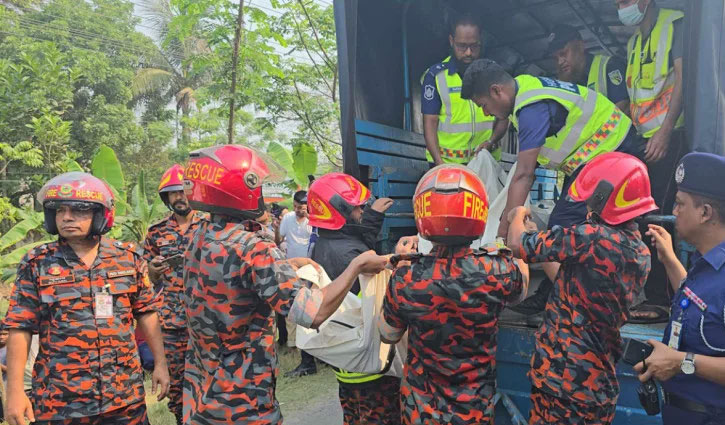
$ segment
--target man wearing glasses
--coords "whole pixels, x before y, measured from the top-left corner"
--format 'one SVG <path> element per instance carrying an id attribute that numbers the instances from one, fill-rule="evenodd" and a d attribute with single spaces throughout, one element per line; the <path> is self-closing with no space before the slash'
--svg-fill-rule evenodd
<path id="1" fill-rule="evenodd" d="M 467 164 L 483 148 L 493 151 L 496 158 L 500 157 L 499 143 L 508 128 L 508 120 L 498 120 L 492 116 L 488 116 L 470 100 L 465 100 L 460 97 L 463 76 L 468 66 L 479 57 L 482 48 L 479 24 L 470 16 L 464 15 L 457 18 L 451 27 L 449 38 L 451 49 L 451 55 L 428 69 L 422 79 L 422 94 L 421 98 L 424 127 L 424 135 L 427 149 L 426 158 L 434 165 L 449 163 Z"/>

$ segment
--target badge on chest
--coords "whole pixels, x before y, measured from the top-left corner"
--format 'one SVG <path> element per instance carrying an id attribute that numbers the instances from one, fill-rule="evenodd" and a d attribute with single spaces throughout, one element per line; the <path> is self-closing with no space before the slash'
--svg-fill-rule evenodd
<path id="1" fill-rule="evenodd" d="M 109 291 L 110 285 L 106 284 L 104 287 L 103 291 L 95 294 L 95 310 L 97 319 L 106 319 L 113 318 L 113 297 Z"/>

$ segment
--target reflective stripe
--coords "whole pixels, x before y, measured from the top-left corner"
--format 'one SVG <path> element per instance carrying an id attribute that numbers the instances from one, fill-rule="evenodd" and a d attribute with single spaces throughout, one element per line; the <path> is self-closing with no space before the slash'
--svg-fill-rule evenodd
<path id="1" fill-rule="evenodd" d="M 555 169 L 567 158 L 576 147 L 580 136 L 588 122 L 589 117 L 593 115 L 596 105 L 598 93 L 590 89 L 586 97 L 559 89 L 540 88 L 527 91 L 522 95 L 516 97 L 516 104 L 513 109 L 517 111 L 517 105 L 537 96 L 546 95 L 566 100 L 571 102 L 581 109 L 582 113 L 578 120 L 572 125 L 571 129 L 562 142 L 558 149 L 552 149 L 545 146 L 541 148 L 540 155 L 544 156 L 549 159 L 550 168 Z"/>
<path id="2" fill-rule="evenodd" d="M 446 114 L 445 122 L 443 123 L 439 122 L 439 128 L 441 124 L 447 125 L 451 125 L 452 115 L 452 109 L 450 96 L 449 89 L 445 75 L 446 70 L 439 72 L 436 76 L 438 87 L 438 91 L 442 102 L 445 108 Z"/>
<path id="3" fill-rule="evenodd" d="M 449 124 L 451 123 L 443 122 L 439 121 L 438 127 L 438 131 L 449 133 L 470 133 L 472 129 L 471 123 Z M 483 122 L 477 122 L 473 125 L 473 129 L 475 132 L 491 130 L 493 129 L 493 121 L 487 121 Z"/>
<path id="4" fill-rule="evenodd" d="M 594 82 L 596 84 L 594 89 L 605 96 L 607 96 L 608 87 L 607 86 L 606 72 L 608 63 L 611 57 L 607 55 L 596 55 L 593 60 L 590 70 L 588 81 L 588 85 Z M 592 73 L 597 73 L 593 75 Z"/>
<path id="5" fill-rule="evenodd" d="M 352 372 L 345 371 L 341 369 L 335 369 L 335 374 L 337 379 L 341 382 L 351 384 L 359 384 L 376 380 L 381 378 L 385 375 L 375 374 L 368 374 Z"/>
<path id="6" fill-rule="evenodd" d="M 587 162 L 602 142 L 608 138 L 622 122 L 623 112 L 616 108 L 609 118 L 592 137 L 579 147 L 577 151 L 568 156 L 568 159 L 561 165 L 560 169 L 570 176 L 580 165 Z M 632 122 L 626 122 L 628 132 Z M 614 150 L 620 146 L 618 144 Z"/>

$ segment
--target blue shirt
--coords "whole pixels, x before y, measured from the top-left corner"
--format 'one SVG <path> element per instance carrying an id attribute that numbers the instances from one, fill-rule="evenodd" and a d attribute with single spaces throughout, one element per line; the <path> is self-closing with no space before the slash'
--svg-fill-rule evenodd
<path id="1" fill-rule="evenodd" d="M 694 254 L 692 265 L 682 286 L 672 301 L 670 322 L 665 330 L 663 343 L 669 343 L 672 322 L 678 319 L 682 324 L 679 351 L 716 357 L 725 357 L 725 266 L 725 241 L 703 255 Z M 668 391 L 696 402 L 725 409 L 725 387 L 693 375 L 679 374 L 663 383 L 663 387 Z M 686 286 L 708 305 L 704 313 L 692 300 L 682 301 L 687 299 L 683 291 Z"/>
<path id="2" fill-rule="evenodd" d="M 428 69 L 423 77 L 422 83 L 421 100 L 421 110 L 424 115 L 439 115 L 442 105 L 441 99 L 437 89 L 436 80 L 436 75 L 443 70 L 447 70 L 448 74 L 452 75 L 458 72 L 459 66 L 455 57 L 453 54 L 448 62 L 440 62 L 432 66 Z"/>

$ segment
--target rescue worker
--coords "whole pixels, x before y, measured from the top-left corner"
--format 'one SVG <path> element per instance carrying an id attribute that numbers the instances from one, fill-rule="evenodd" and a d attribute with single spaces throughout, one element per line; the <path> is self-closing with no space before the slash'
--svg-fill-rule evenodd
<path id="1" fill-rule="evenodd" d="M 45 228 L 50 234 L 59 235 L 58 241 L 44 244 L 30 250 L 20 263 L 5 323 L 9 327 L 7 420 L 10 425 L 25 425 L 25 417 L 36 424 L 91 424 L 95 425 L 148 424 L 144 395 L 143 372 L 138 358 L 133 326 L 134 317 L 147 340 L 156 361 L 152 378 L 154 393 L 159 387 L 159 401 L 168 393 L 169 378 L 157 311 L 159 304 L 154 298 L 145 263 L 134 244 L 115 241 L 102 236 L 112 228 L 114 219 L 113 196 L 108 186 L 98 178 L 82 172 L 69 172 L 53 178 L 44 185 L 37 196 L 45 215 Z M 40 347 L 34 368 L 32 403 L 23 390 L 23 375 L 32 334 L 38 334 Z"/>
<path id="2" fill-rule="evenodd" d="M 669 275 L 672 288 L 676 294 L 672 301 L 670 321 L 665 331 L 662 343 L 652 340 L 648 341 L 654 348 L 654 352 L 645 360 L 646 370 L 641 363 L 634 368 L 641 373 L 640 380 L 644 382 L 653 377 L 661 381 L 665 392 L 662 418 L 665 425 L 685 424 L 696 425 L 713 425 L 722 423 L 725 413 L 725 292 L 723 288 L 725 275 L 725 187 L 713 183 L 725 180 L 725 158 L 707 153 L 690 153 L 683 158 L 675 173 L 678 189 L 674 212 L 678 237 L 695 246 L 697 253 L 691 258 L 689 272 L 681 265 L 673 249 L 671 236 L 661 227 L 652 224 L 648 233 L 652 238 Z"/>
<path id="3" fill-rule="evenodd" d="M 465 164 L 472 160 L 480 149 L 490 149 L 499 160 L 500 156 L 499 144 L 508 127 L 508 119 L 497 120 L 492 116 L 487 116 L 470 101 L 462 99 L 460 95 L 463 76 L 468 66 L 481 55 L 482 44 L 479 24 L 471 16 L 463 15 L 455 20 L 450 30 L 449 39 L 451 54 L 441 62 L 435 64 L 428 69 L 422 78 L 421 110 L 423 115 L 424 135 L 427 150 L 426 157 L 434 166 L 446 163 L 456 163 Z"/>
<path id="4" fill-rule="evenodd" d="M 183 169 L 181 165 L 176 164 L 163 173 L 158 189 L 159 196 L 172 213 L 151 226 L 148 231 L 144 245 L 144 258 L 148 264 L 150 278 L 155 286 L 160 286 L 162 303 L 160 308 L 161 324 L 171 383 L 169 393 L 169 409 L 176 418 L 178 424 L 182 424 L 182 403 L 185 355 L 188 338 L 186 315 L 182 301 L 184 289 L 183 280 L 183 256 L 192 235 L 205 219 L 203 213 L 192 211 L 183 189 Z"/>
<path id="5" fill-rule="evenodd" d="M 556 79 L 583 86 L 602 94 L 626 114 L 629 114 L 629 97 L 624 79 L 626 71 L 626 62 L 618 57 L 601 54 L 593 55 L 587 52 L 585 44 L 578 30 L 570 25 L 563 24 L 556 27 L 550 38 L 549 53 L 556 62 Z"/>
<path id="6" fill-rule="evenodd" d="M 628 153 L 640 157 L 644 154 L 642 140 L 637 136 L 629 118 L 604 96 L 583 86 L 543 77 L 520 75 L 514 78 L 494 61 L 482 59 L 473 63 L 468 69 L 464 78 L 462 98 L 471 99 L 487 113 L 502 119 L 509 117 L 518 131 L 519 149 L 516 168 L 509 187 L 507 202 L 500 220 L 498 236 L 505 238 L 508 230 L 508 214 L 513 208 L 523 205 L 531 188 L 537 163 L 548 169 L 559 170 L 565 174 L 562 193 L 566 193 L 584 164 L 601 154 L 615 151 Z M 586 221 L 587 209 L 584 202 L 572 202 L 563 195 L 555 204 L 547 225 L 549 229 L 558 226 L 569 227 Z M 534 295 L 512 309 L 525 314 L 535 314 L 543 310 L 552 288 L 552 282 L 545 278 Z"/>
<path id="7" fill-rule="evenodd" d="M 566 227 L 557 226 L 548 231 L 525 233 L 525 221 L 531 221 L 530 213 L 524 206 L 511 210 L 508 240 L 514 255 L 529 263 L 544 263 L 544 270 L 555 284 L 547 303 L 543 321 L 536 334 L 536 342 L 529 376 L 532 382 L 530 424 L 610 424 L 614 418 L 619 390 L 615 366 L 622 354 L 622 341 L 619 329 L 626 320 L 635 296 L 642 291 L 650 268 L 650 254 L 640 235 L 635 219 L 658 208 L 652 198 L 646 167 L 641 161 L 627 154 L 616 152 L 601 154 L 587 163 L 569 189 L 568 195 L 577 201 L 586 202 L 589 211 L 587 223 Z"/>
<path id="8" fill-rule="evenodd" d="M 676 189 L 674 171 L 682 156 L 690 150 L 684 133 L 683 90 L 684 17 L 682 12 L 658 7 L 654 0 L 615 0 L 620 20 L 624 25 L 636 27 L 636 31 L 629 40 L 627 46 L 627 68 L 625 80 L 631 101 L 630 110 L 633 123 L 640 135 L 645 138 L 646 146 L 645 160 L 652 183 L 652 195 L 665 216 L 672 214 Z M 670 301 L 667 295 L 667 274 L 657 257 L 657 250 L 653 250 L 653 266 L 647 287 L 650 304 L 667 305 Z M 666 313 L 655 307 L 635 313 L 636 318 L 668 320 Z"/>
<path id="9" fill-rule="evenodd" d="M 184 275 L 185 291 L 184 304 L 187 312 L 189 335 L 184 388 L 184 420 L 185 424 L 226 425 L 232 423 L 279 424 L 283 421 L 275 395 L 275 385 L 278 372 L 275 338 L 275 312 L 289 317 L 299 325 L 316 328 L 335 311 L 360 273 L 377 273 L 386 267 L 387 259 L 369 251 L 356 257 L 339 277 L 322 289 L 310 288 L 296 277 L 295 268 L 316 263 L 306 258 L 285 259 L 274 243 L 274 236 L 255 221 L 264 214 L 262 183 L 283 177 L 271 161 L 263 160 L 263 155 L 241 145 L 225 145 L 206 148 L 192 152 L 185 173 L 185 189 L 192 209 L 211 212 L 210 220 L 203 223 L 193 237 L 185 255 Z"/>
<path id="10" fill-rule="evenodd" d="M 318 229 L 317 238 L 311 253 L 311 259 L 323 267 L 331 279 L 335 279 L 342 274 L 355 257 L 375 247 L 376 238 L 381 229 L 384 218 L 384 213 L 394 202 L 387 198 L 375 199 L 364 185 L 351 176 L 341 173 L 331 173 L 321 177 L 313 182 L 308 193 L 309 220 L 310 225 Z M 400 424 L 400 407 L 399 402 L 400 378 L 373 374 L 358 373 L 335 369 L 335 373 L 339 384 L 339 397 L 345 425 L 372 424 L 391 425 Z M 360 285 L 357 280 L 350 289 L 353 294 L 360 295 Z"/>
<path id="11" fill-rule="evenodd" d="M 391 278 L 378 322 L 381 337 L 384 342 L 395 343 L 408 331 L 408 354 L 401 396 L 403 424 L 493 424 L 494 409 L 493 398 L 496 391 L 496 371 L 495 356 L 497 344 L 498 317 L 506 305 L 517 302 L 525 293 L 528 280 L 528 266 L 512 257 L 511 252 L 503 246 L 489 245 L 475 251 L 469 248 L 470 242 L 483 235 L 488 215 L 488 201 L 483 183 L 474 173 L 462 166 L 450 164 L 433 168 L 419 181 L 413 199 L 416 223 L 419 233 L 435 245 L 429 255 L 411 255 L 403 258 L 412 260 L 412 265 L 398 267 Z M 398 255 L 411 250 L 413 244 L 401 241 L 396 248 Z"/>

